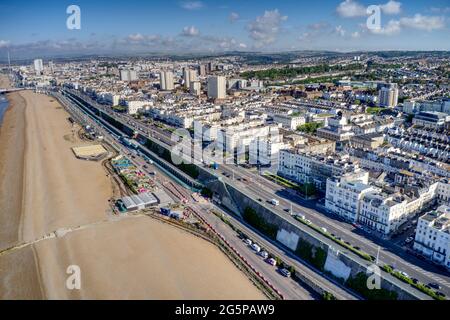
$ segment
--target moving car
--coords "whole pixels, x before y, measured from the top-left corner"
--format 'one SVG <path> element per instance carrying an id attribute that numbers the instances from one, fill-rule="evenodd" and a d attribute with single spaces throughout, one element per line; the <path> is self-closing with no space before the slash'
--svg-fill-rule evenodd
<path id="1" fill-rule="evenodd" d="M 406 245 L 407 244 L 411 243 L 414 239 L 413 237 L 408 237 L 405 241 Z"/>
<path id="2" fill-rule="evenodd" d="M 441 289 L 441 286 L 437 283 L 430 283 L 428 284 L 431 288 L 439 290 Z"/>
<path id="3" fill-rule="evenodd" d="M 291 277 L 291 272 L 284 268 L 285 269 L 281 269 L 280 272 L 283 276 L 287 277 Z"/>
<path id="4" fill-rule="evenodd" d="M 269 203 L 270 203 L 275 206 L 278 206 L 279 205 L 279 201 L 275 199 L 271 199 L 270 201 L 269 199 Z"/>

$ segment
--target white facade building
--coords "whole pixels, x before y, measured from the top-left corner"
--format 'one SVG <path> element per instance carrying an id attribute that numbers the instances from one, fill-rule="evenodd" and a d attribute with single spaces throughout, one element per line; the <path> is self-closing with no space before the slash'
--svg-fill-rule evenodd
<path id="1" fill-rule="evenodd" d="M 169 91 L 174 90 L 174 77 L 173 72 L 169 71 L 162 71 L 160 74 L 160 84 L 161 90 L 165 91 Z"/>
<path id="2" fill-rule="evenodd" d="M 42 75 L 42 74 L 44 70 L 43 60 L 41 59 L 35 59 L 34 62 L 34 68 L 36 75 Z"/>
<path id="3" fill-rule="evenodd" d="M 331 211 L 349 221 L 354 222 L 358 220 L 359 211 L 360 211 L 361 200 L 366 193 L 376 190 L 374 188 L 368 185 L 368 171 L 366 174 L 360 176 L 360 179 L 354 180 L 353 179 L 349 180 L 345 176 L 338 178 L 331 178 L 327 179 L 326 195 L 326 199 L 325 203 L 326 209 Z"/>
<path id="4" fill-rule="evenodd" d="M 127 111 L 128 114 L 132 115 L 136 114 L 139 110 L 143 109 L 147 106 L 151 106 L 151 102 L 147 101 L 133 100 L 131 101 L 126 101 Z"/>
<path id="5" fill-rule="evenodd" d="M 378 102 L 379 100 L 379 105 L 383 107 L 395 107 L 398 103 L 398 89 L 397 84 L 390 84 L 390 85 L 386 87 L 382 87 L 379 91 Z"/>
<path id="6" fill-rule="evenodd" d="M 193 95 L 200 96 L 201 94 L 201 83 L 198 81 L 192 81 L 191 80 L 189 90 L 190 88 L 190 93 Z"/>
<path id="7" fill-rule="evenodd" d="M 450 207 L 447 205 L 442 205 L 435 211 L 431 211 L 420 217 L 418 221 L 414 244 L 413 248 L 422 254 L 435 262 L 443 265 L 450 269 Z"/>
<path id="8" fill-rule="evenodd" d="M 222 76 L 209 76 L 207 82 L 207 86 L 208 98 L 217 99 L 225 99 L 226 97 L 226 77 Z"/>
<path id="9" fill-rule="evenodd" d="M 124 70 L 120 70 L 120 77 L 121 81 L 128 81 L 126 82 L 134 81 L 138 80 L 137 72 L 135 70 L 125 69 Z"/>
<path id="10" fill-rule="evenodd" d="M 191 82 L 198 81 L 197 72 L 197 70 L 190 69 L 188 68 L 184 68 L 183 73 L 184 86 L 185 88 L 190 89 L 190 86 Z"/>
<path id="11" fill-rule="evenodd" d="M 273 114 L 272 117 L 275 123 L 281 123 L 283 127 L 288 129 L 295 130 L 298 126 L 302 125 L 306 123 L 305 117 L 301 116 L 296 116 L 281 114 Z"/>

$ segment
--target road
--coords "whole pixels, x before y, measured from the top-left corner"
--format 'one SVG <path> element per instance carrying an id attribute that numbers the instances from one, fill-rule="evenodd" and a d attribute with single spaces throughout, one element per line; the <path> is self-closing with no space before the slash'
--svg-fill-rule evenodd
<path id="1" fill-rule="evenodd" d="M 228 225 L 224 224 L 220 218 L 209 212 L 213 209 L 222 214 L 230 221 L 250 238 L 254 242 L 255 242 L 271 254 L 282 257 L 283 261 L 296 268 L 297 272 L 303 275 L 307 275 L 314 283 L 318 284 L 323 288 L 330 292 L 334 292 L 337 297 L 342 300 L 355 300 L 356 298 L 353 293 L 349 293 L 338 285 L 333 283 L 328 280 L 324 281 L 320 271 L 317 270 L 313 271 L 311 266 L 306 266 L 304 262 L 300 262 L 300 259 L 288 250 L 283 248 L 279 243 L 269 240 L 263 235 L 249 225 L 224 211 L 220 208 L 211 204 L 206 205 L 196 205 L 196 207 L 204 209 L 202 217 L 206 220 L 217 230 L 222 234 L 226 236 L 228 241 L 234 245 L 241 252 L 245 251 L 250 251 L 253 258 L 251 261 L 260 268 L 274 271 L 276 268 L 271 266 L 251 250 Z M 298 284 L 291 280 L 290 282 L 292 286 L 291 291 L 298 292 Z M 273 274 L 277 278 L 281 276 L 277 271 Z"/>
<path id="2" fill-rule="evenodd" d="M 280 201 L 279 207 L 272 207 L 272 209 L 286 216 L 286 218 L 295 222 L 296 220 L 287 213 L 284 209 L 290 209 L 292 204 L 293 213 L 301 214 L 318 226 L 326 228 L 328 232 L 332 233 L 376 258 L 380 246 L 379 257 L 379 265 L 389 264 L 424 283 L 437 282 L 442 285 L 442 292 L 449 296 L 450 294 L 450 278 L 449 274 L 445 272 L 425 261 L 423 261 L 408 253 L 396 243 L 389 241 L 380 239 L 368 234 L 361 230 L 354 227 L 350 224 L 339 220 L 335 217 L 328 216 L 325 212 L 318 210 L 316 202 L 306 201 L 294 193 L 289 193 L 284 188 L 273 182 L 255 173 L 248 172 L 250 171 L 239 167 L 223 166 L 219 166 L 219 169 L 235 178 L 235 184 L 248 190 L 258 197 L 265 201 L 275 198 Z M 246 183 L 236 179 L 244 178 L 253 183 Z"/>
<path id="3" fill-rule="evenodd" d="M 378 256 L 380 265 L 388 264 L 416 279 L 426 284 L 433 282 L 437 282 L 443 287 L 441 291 L 450 297 L 450 274 L 432 265 L 426 261 L 421 260 L 404 251 L 401 247 L 393 243 L 373 237 L 334 217 L 328 215 L 317 208 L 316 204 L 306 201 L 297 195 L 288 192 L 284 188 L 249 170 L 233 165 L 220 165 L 218 172 L 224 172 L 234 178 L 221 177 L 240 188 L 244 188 L 248 192 L 252 193 L 255 199 L 260 198 L 264 201 L 274 198 L 280 200 L 280 206 L 271 208 L 296 226 L 300 223 L 283 210 L 292 206 L 295 213 L 303 214 L 308 219 L 318 226 L 323 227 L 340 238 L 374 257 Z M 114 111 L 91 100 L 87 99 L 91 103 L 95 104 L 99 109 L 104 110 L 113 117 L 126 123 L 142 134 L 156 138 L 163 143 L 170 146 L 174 144 L 169 137 L 170 133 L 153 126 L 148 125 L 123 114 L 118 115 Z M 245 183 L 237 179 L 244 178 L 253 183 Z M 196 155 L 195 159 L 202 159 L 202 155 Z"/>

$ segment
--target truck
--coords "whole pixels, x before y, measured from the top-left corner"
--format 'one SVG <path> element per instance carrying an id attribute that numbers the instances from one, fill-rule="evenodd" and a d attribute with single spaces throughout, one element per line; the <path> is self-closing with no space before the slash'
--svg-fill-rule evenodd
<path id="1" fill-rule="evenodd" d="M 270 201 L 269 199 L 269 203 L 275 206 L 278 206 L 279 205 L 279 201 L 275 199 L 271 199 Z"/>

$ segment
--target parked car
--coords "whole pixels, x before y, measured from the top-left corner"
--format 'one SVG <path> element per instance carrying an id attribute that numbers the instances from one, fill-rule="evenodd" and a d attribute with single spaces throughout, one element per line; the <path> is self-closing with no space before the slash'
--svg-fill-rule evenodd
<path id="1" fill-rule="evenodd" d="M 416 284 L 420 281 L 418 279 L 414 278 L 411 279 L 415 285 Z"/>
<path id="2" fill-rule="evenodd" d="M 268 252 L 264 251 L 260 251 L 259 254 L 262 258 L 263 256 L 263 259 L 267 259 L 268 257 Z"/>
<path id="3" fill-rule="evenodd" d="M 441 289 L 441 286 L 437 283 L 430 283 L 428 284 L 431 288 L 439 290 Z"/>
<path id="4" fill-rule="evenodd" d="M 260 246 L 255 243 L 251 245 L 252 250 L 253 250 L 258 253 L 258 251 L 259 253 L 261 249 Z"/>
<path id="5" fill-rule="evenodd" d="M 274 258 L 270 258 L 266 260 L 267 262 L 268 263 L 273 266 L 276 266 L 276 260 Z"/>
<path id="6" fill-rule="evenodd" d="M 250 239 L 246 239 L 244 242 L 248 245 L 252 245 L 252 241 Z"/>
<path id="7" fill-rule="evenodd" d="M 408 237 L 405 241 L 406 245 L 407 244 L 411 243 L 414 239 L 413 237 Z"/>

